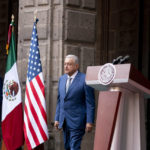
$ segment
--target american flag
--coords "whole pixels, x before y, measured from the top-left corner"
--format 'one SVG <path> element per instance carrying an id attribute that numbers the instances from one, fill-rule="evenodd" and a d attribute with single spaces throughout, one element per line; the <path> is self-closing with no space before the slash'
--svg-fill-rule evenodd
<path id="1" fill-rule="evenodd" d="M 28 148 L 28 149 L 32 149 L 39 145 L 48 139 L 47 117 L 46 110 L 45 98 L 44 85 L 44 84 L 42 72 L 42 68 L 40 58 L 40 54 L 38 44 L 38 38 L 36 24 L 37 26 L 37 19 L 34 23 L 33 28 L 31 40 L 30 50 L 29 54 L 28 67 L 26 85 L 25 101 L 24 112 L 24 132 L 26 144 Z"/>

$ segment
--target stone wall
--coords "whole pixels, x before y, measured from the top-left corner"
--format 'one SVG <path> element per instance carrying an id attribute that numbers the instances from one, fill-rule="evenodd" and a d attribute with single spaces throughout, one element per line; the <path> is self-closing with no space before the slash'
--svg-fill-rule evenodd
<path id="1" fill-rule="evenodd" d="M 62 131 L 56 132 L 52 126 L 54 119 L 55 111 L 57 100 L 57 87 L 59 76 L 63 74 L 63 63 L 65 55 L 70 54 L 75 54 L 79 56 L 80 64 L 80 70 L 86 73 L 86 67 L 89 65 L 94 65 L 95 39 L 95 30 L 96 18 L 95 1 L 85 0 L 64 0 L 66 1 L 59 0 L 55 0 L 51 1 L 47 0 L 19 0 L 19 15 L 18 38 L 18 65 L 19 75 L 21 82 L 23 97 L 24 102 L 25 85 L 27 68 L 28 57 L 29 53 L 30 40 L 33 24 L 34 16 L 34 12 L 37 11 L 37 17 L 39 20 L 37 27 L 38 30 L 39 44 L 45 84 L 46 90 L 46 99 L 48 118 L 49 133 L 50 137 L 49 141 L 45 145 L 45 149 L 50 150 L 63 150 L 63 142 Z M 92 150 L 93 141 L 94 131 L 93 131 L 92 135 L 86 135 L 82 144 L 83 150 Z"/>
<path id="2" fill-rule="evenodd" d="M 86 72 L 86 67 L 90 65 L 90 66 L 95 64 L 95 58 L 96 46 L 95 48 L 96 40 L 96 1 L 94 0 L 93 1 L 89 0 L 67 0 L 65 1 L 64 16 L 64 56 L 68 54 L 74 54 L 78 56 L 80 61 L 80 69 L 82 72 Z M 94 131 L 93 129 L 93 132 L 89 134 L 85 134 L 85 135 L 82 142 L 82 150 L 91 150 L 93 149 Z"/>
<path id="3" fill-rule="evenodd" d="M 95 1 L 85 0 L 77 0 L 79 1 L 71 0 L 66 0 L 65 7 L 65 15 L 64 13 L 65 18 L 64 23 L 65 24 L 64 29 L 64 40 L 65 38 L 64 47 L 64 55 L 66 55 L 72 53 L 77 55 L 80 59 L 80 67 L 81 71 L 85 72 L 86 70 L 87 65 L 94 65 L 94 60 L 95 56 L 94 54 L 95 50 L 96 32 L 96 18 Z"/>
<path id="4" fill-rule="evenodd" d="M 80 60 L 80 70 L 86 73 L 86 67 L 89 65 L 99 65 L 108 62 L 112 62 L 112 59 L 120 55 L 130 54 L 131 58 L 130 62 L 132 63 L 144 73 L 144 75 L 150 78 L 149 68 L 150 64 L 149 43 L 149 35 L 150 19 L 149 15 L 150 9 L 150 4 L 149 0 L 140 1 L 136 0 L 135 1 L 129 0 L 9 0 L 0 0 L 0 7 L 0 62 L 4 65 L 0 65 L 0 76 L 3 76 L 5 72 L 6 56 L 5 51 L 5 47 L 7 39 L 8 26 L 10 22 L 10 17 L 12 12 L 15 11 L 15 22 L 18 23 L 18 39 L 17 52 L 19 77 L 21 82 L 22 90 L 22 96 L 24 101 L 25 86 L 30 40 L 33 25 L 34 13 L 37 9 L 37 17 L 39 18 L 38 27 L 39 44 L 43 69 L 44 79 L 46 90 L 46 98 L 50 139 L 46 144 L 45 149 L 54 150 L 63 150 L 62 132 L 56 133 L 51 124 L 54 120 L 54 117 L 57 99 L 57 85 L 59 77 L 63 72 L 63 65 L 64 57 L 68 54 L 76 54 Z M 82 150 L 92 150 L 94 135 L 94 130 L 93 133 L 85 135 L 82 145 Z M 17 38 L 17 29 L 15 29 L 16 36 Z M 147 124 L 150 125 L 148 117 Z M 16 11 L 19 6 L 19 13 Z M 17 16 L 18 13 L 19 19 Z"/>
<path id="5" fill-rule="evenodd" d="M 38 26 L 39 45 L 41 56 L 46 92 L 46 99 L 48 118 L 48 122 L 50 138 L 48 142 L 45 145 L 45 149 L 50 150 L 63 150 L 63 142 L 62 131 L 57 133 L 53 128 L 51 124 L 53 123 L 57 99 L 57 86 L 59 77 L 63 72 L 63 65 L 64 57 L 68 54 L 75 54 L 79 56 L 80 64 L 80 71 L 85 72 L 88 65 L 101 65 L 108 62 L 112 62 L 112 59 L 120 55 L 124 55 L 129 54 L 131 57 L 130 62 L 142 71 L 144 75 L 150 78 L 149 67 L 150 63 L 149 42 L 149 35 L 150 19 L 149 15 L 150 9 L 150 4 L 149 0 L 140 1 L 136 0 L 135 1 L 129 0 L 19 0 L 19 6 L 17 0 L 4 0 L 0 2 L 0 18 L 1 16 L 0 25 L 0 62 L 4 65 L 0 65 L 0 76 L 3 76 L 5 72 L 6 55 L 5 54 L 5 47 L 7 39 L 8 26 L 10 22 L 10 16 L 13 9 L 15 12 L 15 22 L 18 22 L 18 39 L 17 52 L 19 77 L 21 82 L 22 90 L 22 96 L 24 101 L 25 86 L 30 40 L 33 25 L 34 13 L 37 9 L 37 16 L 39 19 Z M 82 150 L 92 150 L 94 135 L 94 130 L 91 134 L 86 134 L 82 143 Z M 17 16 L 17 7 L 19 7 L 19 18 Z M 149 123 L 149 116 L 148 114 L 147 126 Z M 16 31 L 16 38 L 17 36 L 17 28 Z"/>

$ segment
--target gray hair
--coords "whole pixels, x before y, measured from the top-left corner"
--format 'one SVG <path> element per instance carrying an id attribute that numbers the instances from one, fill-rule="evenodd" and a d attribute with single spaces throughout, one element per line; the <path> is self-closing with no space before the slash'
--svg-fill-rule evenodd
<path id="1" fill-rule="evenodd" d="M 68 55 L 64 58 L 72 58 L 75 62 L 75 64 L 79 64 L 78 57 L 75 55 Z"/>

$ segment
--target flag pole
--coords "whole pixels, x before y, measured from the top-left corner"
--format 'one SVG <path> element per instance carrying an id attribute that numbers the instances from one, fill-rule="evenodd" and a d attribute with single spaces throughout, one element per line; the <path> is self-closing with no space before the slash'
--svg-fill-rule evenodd
<path id="1" fill-rule="evenodd" d="M 14 33 L 14 26 L 10 26 L 12 25 L 10 23 L 8 33 L 8 38 L 6 46 L 6 54 L 8 55 L 9 46 L 10 42 L 11 33 L 13 30 Z M 14 15 L 12 14 L 11 18 L 11 22 L 14 22 Z M 12 31 L 11 31 L 11 30 L 12 30 Z"/>
<path id="2" fill-rule="evenodd" d="M 37 16 L 37 8 L 34 12 L 34 22 L 36 22 Z"/>
<path id="3" fill-rule="evenodd" d="M 15 18 L 13 14 L 12 13 L 11 20 L 12 18 L 11 22 L 14 23 L 14 18 Z M 14 32 L 14 26 L 12 24 L 12 32 Z"/>

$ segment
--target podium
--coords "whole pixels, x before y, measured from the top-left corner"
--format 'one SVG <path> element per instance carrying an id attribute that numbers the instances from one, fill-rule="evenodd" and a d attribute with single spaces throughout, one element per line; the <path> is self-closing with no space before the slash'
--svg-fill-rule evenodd
<path id="1" fill-rule="evenodd" d="M 98 105 L 97 109 L 96 124 L 94 144 L 94 150 L 146 150 L 146 144 L 145 121 L 145 116 L 144 99 L 150 97 L 150 82 L 135 68 L 130 64 L 120 64 L 118 65 L 114 65 L 116 72 L 115 76 L 113 80 L 110 84 L 106 85 L 101 84 L 98 79 L 100 68 L 101 70 L 102 66 L 91 66 L 87 67 L 86 78 L 86 84 L 90 86 L 99 91 Z"/>

